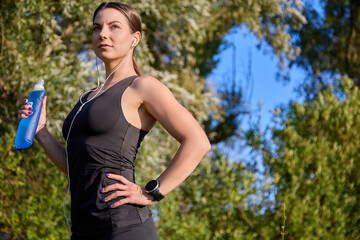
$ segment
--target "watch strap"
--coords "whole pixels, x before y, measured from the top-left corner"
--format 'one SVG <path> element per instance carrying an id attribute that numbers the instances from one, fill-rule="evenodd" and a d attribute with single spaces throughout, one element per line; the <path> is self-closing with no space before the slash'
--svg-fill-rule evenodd
<path id="1" fill-rule="evenodd" d="M 161 194 L 157 188 L 156 190 L 150 193 L 149 194 L 154 197 L 155 201 L 159 201 L 163 199 L 164 197 L 165 196 Z"/>

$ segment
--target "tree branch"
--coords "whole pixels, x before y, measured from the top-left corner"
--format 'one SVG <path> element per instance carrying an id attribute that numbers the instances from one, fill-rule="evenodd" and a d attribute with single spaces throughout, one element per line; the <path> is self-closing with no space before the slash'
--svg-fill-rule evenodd
<path id="1" fill-rule="evenodd" d="M 1 23 L 1 46 L 0 59 L 4 58 L 3 57 L 4 48 L 5 40 L 4 28 L 3 23 L 3 16 L 1 16 L 0 25 Z"/>
<path id="2" fill-rule="evenodd" d="M 350 24 L 350 32 L 348 38 L 347 46 L 346 59 L 346 65 L 347 71 L 350 75 L 351 78 L 355 77 L 356 76 L 351 76 L 351 62 L 352 64 L 351 54 L 353 46 L 353 43 L 356 36 L 356 32 L 354 24 L 354 20 L 353 5 L 353 1 L 350 1 L 349 5 L 350 11 L 350 16 L 349 20 Z"/>
<path id="3" fill-rule="evenodd" d="M 247 217 L 245 212 L 244 211 L 244 210 L 240 204 L 236 204 L 235 207 L 236 208 L 240 211 L 241 216 L 249 226 L 254 227 L 254 222 L 252 221 Z"/>
<path id="4" fill-rule="evenodd" d="M 54 50 L 62 41 L 65 37 L 66 37 L 72 32 L 74 28 L 80 25 L 80 23 L 79 21 L 75 21 L 73 24 L 69 24 L 67 28 L 65 29 L 61 35 L 60 39 L 58 39 L 55 41 L 53 43 L 50 48 L 47 49 L 44 54 L 43 57 L 44 58 L 48 57 Z"/>
<path id="5" fill-rule="evenodd" d="M 215 15 L 210 18 L 209 23 L 210 24 L 222 16 L 225 11 L 233 4 L 230 1 L 226 3 L 226 5 L 221 8 Z"/>

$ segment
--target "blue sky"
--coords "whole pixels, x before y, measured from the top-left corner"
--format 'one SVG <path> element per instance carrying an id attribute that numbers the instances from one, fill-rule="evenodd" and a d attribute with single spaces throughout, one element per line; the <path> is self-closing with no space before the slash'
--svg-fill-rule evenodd
<path id="1" fill-rule="evenodd" d="M 219 60 L 216 67 L 208 77 L 209 81 L 214 84 L 215 88 L 224 85 L 233 76 L 235 68 L 235 77 L 242 87 L 249 87 L 248 91 L 249 101 L 249 109 L 255 120 L 259 114 L 259 101 L 262 106 L 261 117 L 262 129 L 271 124 L 272 111 L 282 105 L 287 107 L 290 101 L 301 101 L 300 97 L 295 93 L 294 89 L 304 78 L 304 72 L 300 69 L 293 67 L 290 71 L 291 81 L 286 84 L 276 79 L 276 74 L 278 70 L 278 59 L 272 52 L 270 47 L 265 43 L 261 44 L 261 49 L 257 47 L 258 41 L 256 37 L 245 28 L 237 27 L 227 34 L 223 41 L 234 44 L 235 48 L 230 47 L 223 49 L 220 46 L 220 52 L 215 58 Z M 265 170 L 260 155 L 250 154 L 251 148 L 242 146 L 245 142 L 240 139 L 231 146 L 224 144 L 219 144 L 218 147 L 222 149 L 229 159 L 233 161 L 240 161 L 245 164 L 248 163 L 252 164 L 256 163 L 258 171 L 262 172 Z M 242 127 L 247 128 L 248 120 L 246 116 L 242 123 Z M 265 181 L 262 175 L 258 173 L 257 178 Z M 246 79 L 250 79 L 250 84 L 247 85 Z M 236 60 L 234 66 L 233 61 L 234 56 Z"/>
<path id="2" fill-rule="evenodd" d="M 235 70 L 236 80 L 245 88 L 247 87 L 246 78 L 250 79 L 248 92 L 249 100 L 248 98 L 249 109 L 253 117 L 251 121 L 255 121 L 259 115 L 259 101 L 262 105 L 261 114 L 261 125 L 263 129 L 267 126 L 271 125 L 272 111 L 281 106 L 288 106 L 290 101 L 302 101 L 294 90 L 304 78 L 305 74 L 301 69 L 294 67 L 290 70 L 291 81 L 285 84 L 275 78 L 278 70 L 278 59 L 272 52 L 271 47 L 264 42 L 259 49 L 257 46 L 258 42 L 256 37 L 245 28 L 237 27 L 227 34 L 223 41 L 234 44 L 235 48 L 229 47 L 224 49 L 224 45 L 220 47 L 220 53 L 215 58 L 219 60 L 216 67 L 208 77 L 209 82 L 214 84 L 215 89 L 220 86 L 226 84 L 233 75 Z M 242 146 L 245 144 L 240 138 L 239 141 L 231 142 L 231 146 L 223 144 L 218 145 L 230 159 L 236 161 L 240 160 L 244 163 L 253 163 L 254 159 L 257 162 L 258 170 L 263 171 L 262 160 L 250 154 L 250 148 Z M 248 117 L 244 116 L 241 127 L 246 129 L 248 125 Z M 233 63 L 234 50 L 235 52 L 235 67 Z"/>
<path id="3" fill-rule="evenodd" d="M 279 59 L 272 53 L 271 48 L 265 42 L 261 44 L 261 48 L 257 48 L 258 40 L 247 28 L 236 27 L 225 36 L 223 42 L 233 43 L 236 50 L 236 79 L 241 83 L 243 87 L 246 87 L 246 78 L 250 71 L 251 75 L 251 83 L 249 91 L 250 98 L 249 105 L 251 111 L 255 116 L 258 112 L 258 106 L 260 101 L 262 105 L 261 117 L 262 115 L 262 126 L 270 124 L 271 116 L 271 111 L 280 105 L 287 106 L 290 100 L 297 101 L 302 101 L 294 90 L 305 77 L 304 71 L 298 68 L 294 67 L 290 70 L 291 81 L 286 84 L 275 79 L 278 69 L 277 64 Z M 225 83 L 231 75 L 234 68 L 232 61 L 233 57 L 233 48 L 229 47 L 222 50 L 224 46 L 220 46 L 220 54 L 214 57 L 220 60 L 216 67 L 208 77 L 208 80 L 216 86 L 220 86 Z M 321 5 L 321 0 L 304 0 L 302 1 L 309 4 L 321 14 L 323 14 L 323 9 Z M 251 53 L 251 67 L 249 72 L 249 53 Z"/>
<path id="4" fill-rule="evenodd" d="M 276 74 L 278 70 L 278 59 L 272 52 L 271 47 L 264 42 L 261 44 L 261 48 L 257 48 L 258 40 L 247 28 L 235 27 L 224 38 L 223 43 L 227 42 L 234 44 L 235 48 L 229 47 L 224 49 L 224 45 L 220 46 L 219 53 L 215 58 L 219 60 L 216 67 L 208 77 L 209 82 L 214 84 L 215 88 L 224 85 L 231 77 L 235 68 L 236 80 L 244 87 L 246 87 L 246 80 L 250 74 L 250 78 L 251 82 L 248 93 L 249 97 L 248 105 L 254 120 L 259 116 L 259 101 L 262 106 L 261 115 L 261 124 L 262 128 L 271 125 L 272 110 L 280 106 L 288 106 L 291 101 L 296 101 L 303 102 L 294 90 L 303 80 L 305 76 L 305 72 L 299 68 L 293 67 L 290 70 L 291 81 L 286 84 L 276 79 Z M 249 148 L 243 148 L 241 144 L 234 143 L 234 146 L 226 146 L 222 144 L 220 146 L 229 157 L 234 160 L 251 161 L 255 160 L 249 154 Z M 321 6 L 321 0 L 303 0 L 318 11 L 318 13 L 323 14 L 323 6 Z M 241 127 L 246 129 L 248 125 L 248 118 L 245 116 Z M 234 67 L 233 62 L 234 52 L 233 49 L 236 49 L 235 54 L 236 63 Z M 261 169 L 261 159 L 257 159 L 258 165 Z"/>
<path id="5" fill-rule="evenodd" d="M 291 81 L 285 84 L 275 78 L 278 70 L 278 59 L 272 52 L 270 47 L 266 44 L 262 44 L 261 48 L 257 47 L 258 40 L 254 35 L 244 28 L 237 27 L 225 36 L 224 41 L 230 43 L 234 44 L 235 48 L 229 47 L 221 51 L 216 57 L 219 61 L 216 67 L 208 78 L 216 87 L 222 85 L 232 76 L 234 68 L 236 68 L 236 79 L 246 89 L 246 80 L 250 74 L 250 81 L 249 88 L 247 92 L 249 96 L 249 107 L 252 113 L 256 115 L 259 109 L 259 102 L 261 102 L 262 108 L 262 123 L 264 126 L 270 123 L 271 115 L 271 111 L 281 105 L 287 105 L 290 100 L 299 100 L 298 95 L 294 92 L 294 88 L 298 85 L 305 75 L 300 69 L 294 68 L 290 69 Z M 236 60 L 234 65 L 232 60 L 234 51 Z"/>

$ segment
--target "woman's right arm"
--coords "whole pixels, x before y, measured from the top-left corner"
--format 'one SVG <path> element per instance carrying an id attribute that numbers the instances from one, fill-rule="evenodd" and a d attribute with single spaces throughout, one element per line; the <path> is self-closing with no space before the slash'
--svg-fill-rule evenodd
<path id="1" fill-rule="evenodd" d="M 42 108 L 39 121 L 38 127 L 36 131 L 35 138 L 40 144 L 49 156 L 55 165 L 63 172 L 67 175 L 66 152 L 65 147 L 58 142 L 51 134 L 46 127 L 46 104 L 47 96 L 45 96 L 43 100 Z M 26 105 L 28 99 L 26 99 L 23 106 L 22 106 L 18 116 L 18 119 L 26 118 L 33 113 L 31 107 L 28 105 Z"/>

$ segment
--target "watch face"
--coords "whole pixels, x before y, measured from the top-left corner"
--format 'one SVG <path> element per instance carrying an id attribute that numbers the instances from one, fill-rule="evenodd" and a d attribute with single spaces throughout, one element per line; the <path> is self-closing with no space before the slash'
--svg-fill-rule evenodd
<path id="1" fill-rule="evenodd" d="M 158 183 L 156 180 L 152 180 L 148 182 L 145 187 L 145 190 L 149 192 L 152 191 L 157 187 Z"/>

